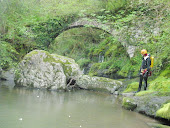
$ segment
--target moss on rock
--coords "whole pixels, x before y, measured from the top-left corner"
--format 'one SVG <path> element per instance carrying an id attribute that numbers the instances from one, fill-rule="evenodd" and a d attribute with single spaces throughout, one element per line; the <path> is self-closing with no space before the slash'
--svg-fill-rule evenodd
<path id="1" fill-rule="evenodd" d="M 61 88 L 65 89 L 66 85 L 66 81 L 70 78 L 74 78 L 75 79 L 81 75 L 81 72 L 79 68 L 78 63 L 77 65 L 73 59 L 58 55 L 53 55 L 45 51 L 41 50 L 34 50 L 26 55 L 22 61 L 20 63 L 17 71 L 15 74 L 15 82 L 17 85 L 33 87 L 42 88 L 48 88 L 46 89 L 56 90 Z"/>
<path id="2" fill-rule="evenodd" d="M 164 118 L 170 120 L 170 103 L 166 103 L 168 104 L 164 104 L 162 108 L 161 108 L 156 112 L 156 116 L 159 117 Z"/>
<path id="3" fill-rule="evenodd" d="M 133 111 L 137 106 L 137 105 L 134 101 L 133 99 L 126 97 L 123 98 L 122 107 L 123 107 L 128 110 L 132 110 Z"/>
<path id="4" fill-rule="evenodd" d="M 33 55 L 38 54 L 38 51 L 36 50 L 33 51 L 25 55 L 24 59 L 27 59 L 33 56 Z M 41 50 L 41 52 L 45 52 L 43 51 Z"/>
<path id="5" fill-rule="evenodd" d="M 134 96 L 143 96 L 147 95 L 154 94 L 154 91 L 150 90 L 146 90 L 148 91 L 141 91 L 135 94 L 137 95 Z"/>
<path id="6" fill-rule="evenodd" d="M 76 82 L 80 88 L 91 90 L 105 92 L 113 93 L 118 90 L 118 87 L 119 89 L 122 85 L 122 82 L 120 81 L 107 78 L 101 77 L 91 77 L 87 75 L 84 75 L 80 76 L 78 80 Z"/>
<path id="7" fill-rule="evenodd" d="M 155 79 L 155 80 L 150 83 L 149 90 L 151 90 L 163 92 L 170 92 L 170 79 L 166 78 L 162 76 L 159 76 L 159 77 Z"/>
<path id="8" fill-rule="evenodd" d="M 76 68 L 78 68 L 78 65 L 77 65 L 73 59 L 63 56 L 55 54 L 51 54 L 54 58 L 55 60 L 60 62 L 62 64 L 64 71 L 66 75 L 66 76 L 75 75 L 76 75 L 74 71 L 73 73 L 73 68 L 75 68 L 74 66 L 71 66 L 72 64 L 77 66 Z"/>
<path id="9" fill-rule="evenodd" d="M 138 82 L 134 82 L 130 84 L 128 84 L 128 85 L 126 89 L 125 89 L 123 93 L 132 92 L 137 91 L 138 87 L 139 87 L 139 83 Z"/>

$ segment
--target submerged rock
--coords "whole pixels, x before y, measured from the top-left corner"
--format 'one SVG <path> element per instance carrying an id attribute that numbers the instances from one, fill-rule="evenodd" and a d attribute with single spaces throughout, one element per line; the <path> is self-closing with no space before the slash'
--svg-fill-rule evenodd
<path id="1" fill-rule="evenodd" d="M 38 88 L 44 88 L 53 90 L 64 89 L 66 88 L 67 84 L 67 80 L 71 78 L 75 79 L 82 74 L 79 67 L 75 62 L 73 59 L 62 56 L 57 55 L 53 54 L 49 54 L 48 52 L 41 50 L 34 50 L 26 55 L 20 63 L 19 66 L 18 70 L 15 74 L 15 80 L 16 86 L 24 86 Z"/>
<path id="2" fill-rule="evenodd" d="M 122 82 L 120 81 L 107 78 L 101 77 L 93 77 L 86 75 L 82 75 L 82 76 L 78 78 L 76 82 L 80 88 L 92 90 L 106 92 L 114 93 L 116 91 L 122 86 Z"/>

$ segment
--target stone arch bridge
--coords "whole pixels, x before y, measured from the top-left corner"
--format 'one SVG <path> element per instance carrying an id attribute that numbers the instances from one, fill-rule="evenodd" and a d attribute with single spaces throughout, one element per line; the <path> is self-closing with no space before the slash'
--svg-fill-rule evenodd
<path id="1" fill-rule="evenodd" d="M 70 24 L 67 28 L 63 29 L 61 33 L 58 35 L 56 37 L 60 35 L 63 32 L 70 29 L 75 28 L 86 27 L 90 27 L 102 30 L 108 33 L 113 36 L 117 36 L 115 35 L 119 33 L 118 32 L 114 30 L 110 23 L 106 23 L 104 24 L 100 22 L 99 23 L 97 19 L 82 18 L 80 19 L 79 19 L 76 21 Z M 119 39 L 120 42 L 122 42 L 122 44 L 125 48 L 126 46 L 127 52 L 128 53 L 130 58 L 134 56 L 134 51 L 135 53 L 136 46 L 128 45 L 128 44 L 124 42 Z"/>

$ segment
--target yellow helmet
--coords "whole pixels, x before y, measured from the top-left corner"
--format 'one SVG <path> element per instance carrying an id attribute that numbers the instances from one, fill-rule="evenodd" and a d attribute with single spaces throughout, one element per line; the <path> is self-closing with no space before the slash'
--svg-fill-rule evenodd
<path id="1" fill-rule="evenodd" d="M 147 50 L 146 49 L 142 49 L 144 50 L 141 50 L 141 53 L 142 55 L 147 54 Z"/>

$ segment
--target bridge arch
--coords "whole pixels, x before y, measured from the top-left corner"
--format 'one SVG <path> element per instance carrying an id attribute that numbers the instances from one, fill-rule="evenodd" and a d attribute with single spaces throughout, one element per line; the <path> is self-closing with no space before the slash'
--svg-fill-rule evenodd
<path id="1" fill-rule="evenodd" d="M 103 30 L 105 32 L 112 35 L 113 36 L 115 36 L 115 33 L 118 33 L 110 26 L 112 25 L 107 24 L 103 24 L 97 21 L 99 20 L 96 19 L 82 18 L 80 19 L 79 19 L 76 21 L 72 23 L 67 27 L 62 30 L 57 36 L 56 34 L 56 37 L 60 35 L 61 33 L 70 29 L 84 27 L 88 27 L 86 26 L 91 27 L 97 29 Z M 121 43 L 124 48 L 125 46 L 127 50 L 127 54 L 128 53 L 130 58 L 134 56 L 134 51 L 135 53 L 136 46 L 128 45 L 127 43 L 123 43 L 123 42 Z"/>
<path id="2" fill-rule="evenodd" d="M 89 27 L 102 30 L 107 33 L 112 35 L 113 37 L 113 31 L 110 26 L 110 25 L 99 23 L 101 22 L 97 22 L 97 19 L 93 19 L 83 18 L 82 19 L 78 19 L 78 20 L 72 23 L 67 27 L 62 30 L 57 36 L 56 34 L 56 37 L 60 35 L 61 33 L 70 29 L 84 27 Z"/>

